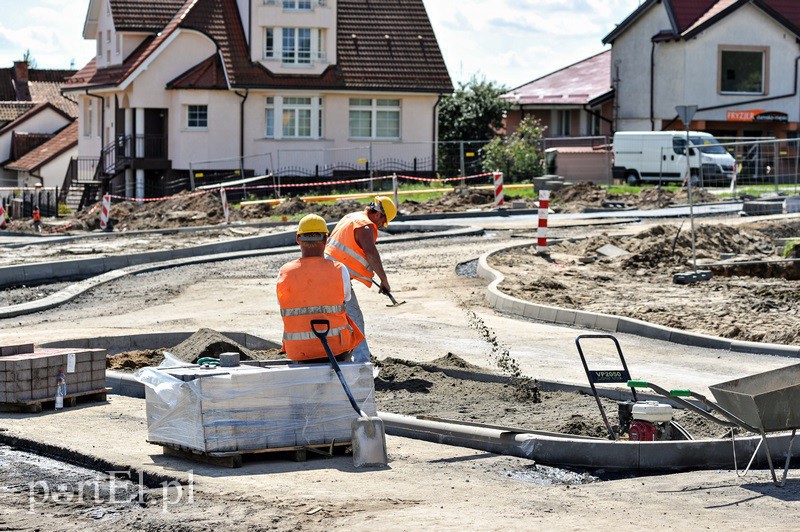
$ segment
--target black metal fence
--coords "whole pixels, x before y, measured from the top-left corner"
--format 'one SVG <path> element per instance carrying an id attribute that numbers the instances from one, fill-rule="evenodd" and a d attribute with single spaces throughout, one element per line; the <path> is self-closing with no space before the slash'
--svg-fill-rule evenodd
<path id="1" fill-rule="evenodd" d="M 20 219 L 32 217 L 34 208 L 38 207 L 43 217 L 58 216 L 58 201 L 59 187 L 4 187 L 0 189 L 0 202 L 8 214 L 13 219 Z"/>

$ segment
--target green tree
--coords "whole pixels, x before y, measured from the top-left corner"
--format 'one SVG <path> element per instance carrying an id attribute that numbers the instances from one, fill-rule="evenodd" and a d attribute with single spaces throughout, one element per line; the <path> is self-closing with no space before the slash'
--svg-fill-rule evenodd
<path id="1" fill-rule="evenodd" d="M 37 68 L 37 63 L 35 59 L 34 59 L 30 50 L 31 49 L 27 49 L 24 54 L 21 60 L 22 61 L 27 63 L 29 68 Z"/>
<path id="2" fill-rule="evenodd" d="M 503 126 L 503 116 L 506 110 L 510 108 L 510 104 L 498 97 L 507 91 L 505 87 L 494 82 L 488 81 L 484 78 L 479 79 L 473 76 L 467 83 L 460 83 L 456 91 L 451 95 L 444 98 L 439 104 L 439 139 L 443 141 L 482 140 L 492 139 Z"/>
<path id="3" fill-rule="evenodd" d="M 543 175 L 545 167 L 541 141 L 545 128 L 538 119 L 532 116 L 527 116 L 520 124 L 517 130 L 506 139 L 496 137 L 482 149 L 484 171 L 490 171 L 499 170 L 504 172 L 507 180 L 529 179 Z"/>
<path id="4" fill-rule="evenodd" d="M 439 148 L 439 175 L 459 175 L 461 168 L 461 141 L 481 141 L 477 143 L 464 143 L 464 153 L 476 153 L 486 141 L 495 137 L 503 125 L 503 115 L 510 105 L 498 97 L 506 91 L 504 86 L 473 76 L 467 83 L 460 83 L 456 91 L 442 100 L 439 106 L 439 140 L 443 141 Z M 479 162 L 474 158 L 467 157 L 464 161 L 466 174 L 480 172 Z"/>

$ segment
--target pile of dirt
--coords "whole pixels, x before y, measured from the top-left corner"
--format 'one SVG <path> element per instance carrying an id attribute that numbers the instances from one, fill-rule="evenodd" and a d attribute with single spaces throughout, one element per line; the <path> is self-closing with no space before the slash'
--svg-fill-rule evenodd
<path id="1" fill-rule="evenodd" d="M 490 262 L 507 276 L 499 288 L 511 296 L 541 304 L 633 318 L 669 327 L 738 340 L 796 345 L 800 343 L 800 330 L 797 326 L 800 308 L 800 264 L 735 265 L 736 261 L 768 260 L 780 258 L 773 238 L 754 228 L 721 224 L 697 224 L 696 233 L 698 265 L 726 262 L 734 266 L 712 266 L 713 277 L 710 281 L 688 285 L 674 285 L 672 275 L 691 270 L 691 240 L 688 226 L 666 225 L 655 226 L 633 237 L 623 238 L 604 235 L 575 242 L 565 242 L 552 247 L 550 260 L 537 256 L 534 248 L 515 248 L 492 257 Z M 627 252 L 613 258 L 598 256 L 597 249 L 609 243 Z M 586 258 L 597 258 L 588 264 Z"/>
<path id="2" fill-rule="evenodd" d="M 444 193 L 441 197 L 434 198 L 421 202 L 410 200 L 401 201 L 401 210 L 409 214 L 449 212 L 455 212 L 478 208 L 487 208 L 492 206 L 494 201 L 494 193 L 490 190 L 484 190 L 466 187 L 456 187 L 453 191 Z"/>
<path id="3" fill-rule="evenodd" d="M 417 363 L 401 359 L 387 358 L 380 362 L 380 373 L 375 382 L 378 409 L 406 415 L 423 415 L 463 421 L 520 427 L 534 430 L 549 431 L 588 436 L 604 437 L 607 433 L 594 398 L 584 394 L 573 392 L 547 392 L 541 394 L 541 402 L 519 399 L 509 384 L 483 382 L 452 377 L 444 373 L 449 367 L 465 365 L 480 370 L 451 352 L 444 359 L 446 364 L 440 364 L 436 361 L 425 364 L 424 368 Z M 721 429 L 688 412 L 679 412 L 676 417 L 696 437 L 715 437 L 723 433 Z M 613 424 L 617 409 L 615 401 L 603 400 Z"/>
<path id="4" fill-rule="evenodd" d="M 329 222 L 336 222 L 347 214 L 363 210 L 366 205 L 354 200 L 338 200 L 331 204 L 315 203 L 307 203 L 298 197 L 287 198 L 287 199 L 272 209 L 272 213 L 276 215 L 284 215 L 289 216 L 303 214 L 316 214 L 322 217 Z"/>
<path id="5" fill-rule="evenodd" d="M 163 349 L 157 350 L 136 350 L 107 356 L 106 361 L 106 367 L 111 370 L 127 372 L 132 372 L 145 367 L 153 366 L 157 366 L 164 361 Z"/>
<path id="6" fill-rule="evenodd" d="M 241 360 L 253 360 L 255 357 L 252 351 L 214 330 L 203 328 L 173 348 L 169 349 L 170 354 L 188 363 L 196 363 L 197 360 L 204 357 L 209 357 L 218 358 L 221 353 L 230 352 L 239 352 Z"/>
<path id="7" fill-rule="evenodd" d="M 637 193 L 613 194 L 591 182 L 574 184 L 552 193 L 551 200 L 554 210 L 568 213 L 582 212 L 588 208 L 600 208 L 607 207 L 610 202 L 640 209 L 648 210 L 662 208 L 672 205 L 688 204 L 688 189 L 682 188 L 675 192 L 665 189 L 658 185 L 650 187 L 644 187 Z M 708 203 L 720 201 L 718 197 L 703 189 L 695 187 L 691 190 L 693 203 Z"/>

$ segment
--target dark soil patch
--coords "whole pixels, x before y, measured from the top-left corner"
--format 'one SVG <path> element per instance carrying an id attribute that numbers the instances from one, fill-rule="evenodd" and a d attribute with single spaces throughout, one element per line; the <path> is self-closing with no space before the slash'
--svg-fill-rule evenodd
<path id="1" fill-rule="evenodd" d="M 577 392 L 540 392 L 540 402 L 519 398 L 513 386 L 507 384 L 482 382 L 451 377 L 441 371 L 449 365 L 475 367 L 452 354 L 448 354 L 446 364 L 427 363 L 425 368 L 414 362 L 391 358 L 380 361 L 380 373 L 375 382 L 379 410 L 414 416 L 432 416 L 441 418 L 587 436 L 605 437 L 607 433 L 594 398 Z M 676 418 L 695 438 L 720 436 L 725 430 L 689 412 L 677 411 Z M 616 401 L 602 399 L 613 424 L 616 420 Z"/>

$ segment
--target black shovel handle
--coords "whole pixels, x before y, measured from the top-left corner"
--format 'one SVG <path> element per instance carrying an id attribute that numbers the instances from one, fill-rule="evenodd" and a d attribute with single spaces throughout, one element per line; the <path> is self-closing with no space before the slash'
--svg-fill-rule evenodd
<path id="1" fill-rule="evenodd" d="M 349 386 L 344 378 L 339 365 L 329 346 L 327 339 L 327 334 L 330 329 L 330 324 L 329 320 L 311 320 L 311 327 L 313 332 L 321 341 L 331 364 L 339 379 L 353 408 L 360 416 L 365 416 L 354 398 Z M 325 326 L 325 330 L 321 331 L 317 329 L 317 326 Z"/>
<path id="2" fill-rule="evenodd" d="M 398 304 L 396 300 L 391 293 L 387 290 L 383 290 L 383 288 L 381 284 L 377 281 L 373 279 L 373 284 L 374 284 L 379 288 L 379 292 L 383 293 L 389 297 L 391 301 L 393 306 L 397 306 Z"/>

